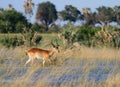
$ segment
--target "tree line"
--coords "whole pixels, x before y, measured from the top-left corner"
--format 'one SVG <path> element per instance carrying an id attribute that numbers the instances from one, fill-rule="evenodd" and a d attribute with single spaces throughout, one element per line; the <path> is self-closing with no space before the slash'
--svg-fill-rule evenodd
<path id="1" fill-rule="evenodd" d="M 57 11 L 55 5 L 52 3 L 48 1 L 47 2 L 39 3 L 38 6 L 35 17 L 35 23 L 33 24 L 28 21 L 25 15 L 22 14 L 24 13 L 19 12 L 15 9 L 9 3 L 9 8 L 7 9 L 0 8 L 0 33 L 7 33 L 7 35 L 2 38 L 0 38 L 0 43 L 8 47 L 14 47 L 23 45 L 30 46 L 35 45 L 35 46 L 39 45 L 39 44 L 42 39 L 42 37 L 38 32 L 43 33 L 41 32 L 45 33 L 56 32 L 60 34 L 58 39 L 58 37 L 52 41 L 55 45 L 60 46 L 64 48 L 71 47 L 76 42 L 80 43 L 79 44 L 91 47 L 103 47 L 101 46 L 111 47 L 120 48 L 120 6 L 109 7 L 103 6 L 98 7 L 95 12 L 92 12 L 90 8 L 82 8 L 82 11 L 81 11 L 77 8 L 71 5 L 66 5 L 63 11 Z M 33 11 L 34 3 L 30 2 L 33 0 L 26 0 L 24 7 L 25 13 L 31 17 L 33 15 Z M 57 19 L 58 21 L 59 19 L 61 23 L 62 22 L 67 21 L 67 24 L 65 24 L 62 26 L 56 24 Z M 20 36 L 18 36 L 10 37 L 12 36 L 8 34 L 11 33 L 20 33 Z M 79 21 L 82 23 L 77 26 L 75 25 L 74 24 Z M 112 22 L 116 23 L 117 26 L 113 26 L 109 23 L 114 23 Z M 64 42 L 66 42 L 66 46 L 65 44 Z M 100 26 L 95 26 L 98 25 Z"/>
<path id="2" fill-rule="evenodd" d="M 64 10 L 58 12 L 54 4 L 48 1 L 47 2 L 39 3 L 38 6 L 35 18 L 36 22 L 33 24 L 29 23 L 27 19 L 22 13 L 15 10 L 16 9 L 11 9 L 12 7 L 12 5 L 9 5 L 9 9 L 5 10 L 7 9 L 0 8 L 0 32 L 3 33 L 17 33 L 22 32 L 24 28 L 29 29 L 31 28 L 32 29 L 36 31 L 36 30 L 41 32 L 44 31 L 49 31 L 50 28 L 54 26 L 59 26 L 55 24 L 56 20 L 61 20 L 61 22 L 66 21 L 73 23 L 73 24 L 78 21 L 81 21 L 83 27 L 85 25 L 90 26 L 88 25 L 95 26 L 97 24 L 104 28 L 104 26 L 106 26 L 111 25 L 109 24 L 113 22 L 116 23 L 118 25 L 120 25 L 120 6 L 109 7 L 103 6 L 98 7 L 95 12 L 92 12 L 90 8 L 82 8 L 82 11 L 81 11 L 77 8 L 71 5 L 66 5 L 64 9 Z M 30 6 L 30 3 L 26 2 L 27 3 L 25 7 L 25 12 L 29 14 L 31 14 L 32 10 L 28 9 L 27 6 Z M 31 5 L 34 6 L 33 2 Z"/>

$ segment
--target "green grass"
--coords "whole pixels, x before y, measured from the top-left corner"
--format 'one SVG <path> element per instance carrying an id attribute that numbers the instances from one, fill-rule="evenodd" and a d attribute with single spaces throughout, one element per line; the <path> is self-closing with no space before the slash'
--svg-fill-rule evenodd
<path id="1" fill-rule="evenodd" d="M 58 34 L 52 33 L 43 33 L 45 34 L 41 33 L 40 35 L 42 36 L 42 40 L 38 46 L 42 46 L 41 47 L 48 43 L 50 43 L 50 41 L 54 40 L 57 36 L 58 38 Z M 19 34 L 14 34 L 10 33 L 12 34 L 0 34 L 0 41 L 5 37 L 13 37 L 17 36 L 18 37 L 22 37 L 22 35 L 18 33 Z M 3 46 L 0 42 L 0 47 L 4 47 Z"/>

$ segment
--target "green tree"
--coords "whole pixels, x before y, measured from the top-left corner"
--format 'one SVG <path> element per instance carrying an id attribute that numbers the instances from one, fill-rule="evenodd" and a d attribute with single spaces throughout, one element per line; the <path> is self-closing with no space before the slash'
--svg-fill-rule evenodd
<path id="1" fill-rule="evenodd" d="M 58 16 L 57 17 L 57 13 L 55 5 L 48 1 L 49 2 L 44 2 L 38 5 L 37 14 L 36 12 L 36 17 L 37 23 L 39 23 L 44 27 L 47 32 L 48 30 L 50 25 L 55 22 Z"/>
<path id="2" fill-rule="evenodd" d="M 120 25 L 120 6 L 116 6 L 113 8 L 114 12 L 114 20 L 112 21 L 118 22 L 116 23 Z"/>
<path id="3" fill-rule="evenodd" d="M 112 23 L 113 16 L 114 12 L 113 14 L 113 9 L 111 7 L 107 7 L 104 6 L 97 8 L 96 19 L 97 22 L 103 26 L 107 26 L 111 21 Z"/>
<path id="4" fill-rule="evenodd" d="M 0 32 L 5 33 L 9 33 L 7 32 L 12 33 L 16 33 L 22 31 L 22 28 L 28 24 L 26 17 L 25 16 L 24 17 L 22 13 L 18 12 L 17 11 L 13 9 L 9 10 L 3 10 L 5 9 L 1 10 L 0 11 Z"/>
<path id="5" fill-rule="evenodd" d="M 80 18 L 81 13 L 77 8 L 72 6 L 73 5 L 66 5 L 65 8 L 65 10 L 59 12 L 59 16 L 65 21 L 75 22 L 76 21 Z"/>

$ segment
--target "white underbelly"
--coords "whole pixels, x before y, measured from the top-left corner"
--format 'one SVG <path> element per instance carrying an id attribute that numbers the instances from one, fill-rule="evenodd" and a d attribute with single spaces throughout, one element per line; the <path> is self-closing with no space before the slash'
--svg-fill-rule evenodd
<path id="1" fill-rule="evenodd" d="M 43 59 L 43 57 L 39 56 L 34 57 L 37 59 Z"/>

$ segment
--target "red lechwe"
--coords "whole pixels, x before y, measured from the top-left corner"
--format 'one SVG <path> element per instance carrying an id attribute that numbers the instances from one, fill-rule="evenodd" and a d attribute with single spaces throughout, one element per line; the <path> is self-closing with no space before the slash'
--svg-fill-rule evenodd
<path id="1" fill-rule="evenodd" d="M 40 59 L 44 60 L 43 61 L 43 68 L 46 60 L 48 60 L 51 64 L 51 61 L 49 57 L 53 54 L 53 53 L 58 51 L 56 47 L 55 47 L 50 50 L 45 50 L 37 48 L 32 48 L 26 51 L 26 52 L 29 57 L 30 58 L 26 61 L 25 65 L 29 63 L 30 62 L 31 62 L 31 66 L 32 65 L 35 59 L 35 58 Z"/>

